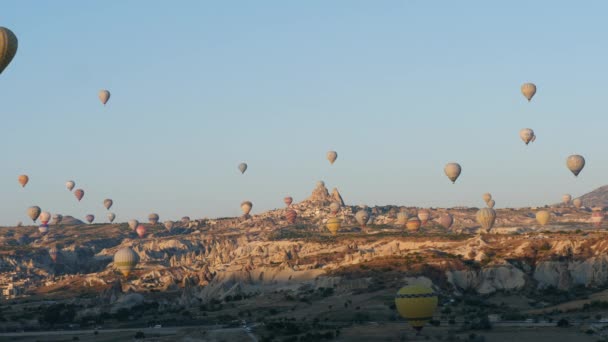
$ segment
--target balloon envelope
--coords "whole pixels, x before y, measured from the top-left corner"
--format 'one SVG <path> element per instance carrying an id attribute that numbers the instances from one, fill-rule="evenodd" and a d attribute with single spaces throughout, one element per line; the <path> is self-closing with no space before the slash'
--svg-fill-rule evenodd
<path id="1" fill-rule="evenodd" d="M 495 204 L 495 201 L 492 199 L 487 202 L 487 206 L 490 208 L 494 208 Z"/>
<path id="2" fill-rule="evenodd" d="M 284 198 L 284 202 L 288 208 L 292 203 L 293 201 L 293 198 L 289 196 Z"/>
<path id="3" fill-rule="evenodd" d="M 105 208 L 108 210 L 112 207 L 113 203 L 112 199 L 105 199 L 103 203 Z"/>
<path id="4" fill-rule="evenodd" d="M 136 232 L 140 238 L 142 238 L 144 237 L 146 233 L 146 229 L 145 226 L 141 225 L 138 225 L 136 229 Z"/>
<path id="5" fill-rule="evenodd" d="M 6 67 L 10 64 L 16 54 L 18 47 L 18 40 L 15 34 L 9 29 L 4 27 L 0 27 L 0 74 L 4 71 Z"/>
<path id="6" fill-rule="evenodd" d="M 18 180 L 19 184 L 23 187 L 27 186 L 26 185 L 29 181 L 29 177 L 26 175 L 20 175 L 18 178 Z"/>
<path id="7" fill-rule="evenodd" d="M 247 167 L 248 167 L 246 163 L 243 163 L 239 164 L 238 168 L 243 175 L 244 173 L 247 169 Z"/>
<path id="8" fill-rule="evenodd" d="M 98 92 L 98 96 L 101 102 L 105 105 L 108 101 L 109 100 L 111 95 L 109 91 L 107 90 L 101 90 Z"/>
<path id="9" fill-rule="evenodd" d="M 581 172 L 585 165 L 585 158 L 579 155 L 572 155 L 567 158 L 567 159 L 566 163 L 569 170 L 576 176 Z"/>
<path id="10" fill-rule="evenodd" d="M 340 203 L 336 202 L 332 202 L 329 206 L 330 212 L 332 215 L 336 215 L 339 211 L 341 207 Z"/>
<path id="11" fill-rule="evenodd" d="M 445 228 L 448 229 L 452 226 L 454 220 L 452 215 L 448 213 L 443 213 L 439 218 L 439 224 Z"/>
<path id="12" fill-rule="evenodd" d="M 85 220 L 90 224 L 94 221 L 94 215 L 90 214 L 89 214 L 85 216 Z"/>
<path id="13" fill-rule="evenodd" d="M 547 211 L 543 210 L 536 212 L 536 219 L 538 223 L 542 226 L 546 225 L 549 222 L 550 218 L 550 213 Z"/>
<path id="14" fill-rule="evenodd" d="M 80 189 L 78 189 L 74 191 L 74 194 L 78 201 L 81 201 L 82 197 L 83 199 L 84 194 L 84 190 Z"/>
<path id="15" fill-rule="evenodd" d="M 569 194 L 564 194 L 562 197 L 562 203 L 566 204 L 567 205 L 569 204 L 572 198 L 573 197 Z"/>
<path id="16" fill-rule="evenodd" d="M 491 208 L 482 208 L 477 212 L 476 217 L 477 221 L 486 232 L 489 232 L 490 230 L 493 226 L 495 222 L 496 216 L 496 212 Z"/>
<path id="17" fill-rule="evenodd" d="M 526 145 L 533 141 L 535 135 L 533 130 L 529 128 L 525 128 L 520 130 L 519 135 Z"/>
<path id="18" fill-rule="evenodd" d="M 40 207 L 36 206 L 31 206 L 33 207 L 28 208 L 27 213 L 28 216 L 35 222 L 38 218 L 41 213 L 41 211 Z"/>
<path id="19" fill-rule="evenodd" d="M 46 212 L 42 212 L 39 216 L 39 218 L 42 224 L 46 224 L 50 221 L 51 217 L 51 215 L 50 213 L 45 211 Z"/>
<path id="20" fill-rule="evenodd" d="M 297 217 L 297 213 L 295 210 L 289 209 L 285 212 L 285 216 L 287 220 L 290 224 L 294 224 L 296 221 Z"/>
<path id="21" fill-rule="evenodd" d="M 425 225 L 427 223 L 431 216 L 429 211 L 427 210 L 421 210 L 419 211 L 417 216 L 421 222 L 421 225 Z"/>
<path id="22" fill-rule="evenodd" d="M 329 151 L 326 156 L 330 163 L 331 164 L 332 164 L 336 161 L 337 157 L 338 157 L 337 152 L 333 151 Z"/>
<path id="23" fill-rule="evenodd" d="M 490 193 L 486 193 L 482 195 L 482 198 L 484 201 L 486 203 L 492 199 L 492 195 Z"/>
<path id="24" fill-rule="evenodd" d="M 249 214 L 251 211 L 252 207 L 252 203 L 249 201 L 245 201 L 241 203 L 241 208 L 244 214 L 245 215 L 249 215 Z"/>
<path id="25" fill-rule="evenodd" d="M 72 191 L 75 186 L 75 182 L 73 181 L 67 181 L 66 184 L 66 188 L 70 191 Z"/>
<path id="26" fill-rule="evenodd" d="M 411 232 L 415 232 L 418 231 L 421 226 L 421 222 L 419 218 L 417 217 L 413 217 L 409 219 L 408 220 L 406 226 L 407 230 Z"/>
<path id="27" fill-rule="evenodd" d="M 454 183 L 455 183 L 461 172 L 461 166 L 457 163 L 449 163 L 444 167 L 444 172 L 449 179 Z"/>
<path id="28" fill-rule="evenodd" d="M 139 261 L 139 256 L 129 247 L 119 249 L 114 256 L 114 266 L 126 277 L 128 277 L 131 271 L 135 269 Z"/>
<path id="29" fill-rule="evenodd" d="M 150 224 L 155 225 L 159 222 L 159 215 L 155 213 L 151 213 L 148 217 L 148 220 Z"/>
<path id="30" fill-rule="evenodd" d="M 173 221 L 168 221 L 170 220 L 166 221 L 163 224 L 166 229 L 170 231 L 173 227 L 174 225 Z"/>
<path id="31" fill-rule="evenodd" d="M 525 98 L 529 101 L 531 101 L 537 90 L 537 88 L 535 84 L 531 83 L 524 83 L 521 87 L 521 91 Z"/>
<path id="32" fill-rule="evenodd" d="M 41 224 L 38 229 L 41 234 L 45 234 L 48 233 L 49 228 L 47 224 Z"/>
<path id="33" fill-rule="evenodd" d="M 402 211 L 397 214 L 397 222 L 399 226 L 404 226 L 406 225 L 408 220 L 409 220 L 409 215 L 406 211 Z"/>
<path id="34" fill-rule="evenodd" d="M 331 234 L 335 236 L 341 227 L 341 220 L 337 218 L 333 217 L 327 220 L 326 225 L 327 229 L 329 230 Z"/>
<path id="35" fill-rule="evenodd" d="M 356 213 L 355 217 L 358 223 L 363 227 L 365 227 L 366 226 L 369 219 L 369 213 L 365 210 L 361 210 Z"/>
<path id="36" fill-rule="evenodd" d="M 133 220 L 129 220 L 128 223 L 129 227 L 133 230 L 135 230 L 139 224 L 138 220 L 132 219 Z"/>
<path id="37" fill-rule="evenodd" d="M 107 216 L 109 222 L 112 223 L 113 223 L 114 219 L 115 221 L 116 215 L 113 213 L 108 213 Z"/>
<path id="38" fill-rule="evenodd" d="M 578 209 L 582 207 L 582 200 L 579 198 L 577 198 L 572 201 L 572 202 L 574 206 L 574 207 Z"/>
<path id="39" fill-rule="evenodd" d="M 395 296 L 395 304 L 398 312 L 415 330 L 420 331 L 428 321 L 430 321 L 433 317 L 434 312 L 438 304 L 438 297 L 431 288 L 418 285 L 402 287 Z"/>
<path id="40" fill-rule="evenodd" d="M 56 263 L 58 254 L 58 249 L 55 247 L 51 247 L 49 250 L 49 255 L 54 263 L 55 261 Z"/>
<path id="41" fill-rule="evenodd" d="M 54 214 L 52 220 L 53 218 L 53 223 L 56 225 L 60 224 L 63 218 L 64 217 L 60 214 Z"/>

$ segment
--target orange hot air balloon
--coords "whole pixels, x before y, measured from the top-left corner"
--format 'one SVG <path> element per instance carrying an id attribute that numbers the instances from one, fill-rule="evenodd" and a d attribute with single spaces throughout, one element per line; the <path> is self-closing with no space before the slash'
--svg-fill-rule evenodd
<path id="1" fill-rule="evenodd" d="M 136 232 L 140 238 L 144 238 L 145 234 L 146 234 L 146 230 L 145 226 L 141 225 L 140 225 L 136 228 Z"/>
<path id="2" fill-rule="evenodd" d="M 83 199 L 84 194 L 84 190 L 80 189 L 78 189 L 74 191 L 74 194 L 78 201 L 81 201 L 82 197 Z"/>
<path id="3" fill-rule="evenodd" d="M 297 216 L 297 212 L 294 210 L 290 209 L 285 212 L 285 216 L 287 220 L 290 224 L 294 224 L 296 222 Z"/>
<path id="4" fill-rule="evenodd" d="M 23 187 L 27 186 L 26 185 L 29 181 L 29 177 L 26 175 L 20 175 L 18 178 L 18 180 L 19 184 Z"/>
<path id="5" fill-rule="evenodd" d="M 284 198 L 284 202 L 288 208 L 292 203 L 293 201 L 293 198 L 289 196 Z"/>
<path id="6" fill-rule="evenodd" d="M 419 217 L 414 217 L 409 219 L 406 225 L 407 230 L 411 232 L 414 232 L 418 231 L 421 225 L 421 223 L 420 219 L 417 218 Z"/>

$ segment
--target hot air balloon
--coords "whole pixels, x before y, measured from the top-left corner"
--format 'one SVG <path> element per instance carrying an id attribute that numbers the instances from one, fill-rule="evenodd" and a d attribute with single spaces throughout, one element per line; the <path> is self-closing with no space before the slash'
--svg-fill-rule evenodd
<path id="1" fill-rule="evenodd" d="M 82 197 L 83 199 L 84 194 L 84 190 L 80 189 L 78 189 L 74 191 L 74 194 L 78 201 L 81 201 Z"/>
<path id="2" fill-rule="evenodd" d="M 288 208 L 292 203 L 293 201 L 293 198 L 289 196 L 284 198 L 284 202 Z"/>
<path id="3" fill-rule="evenodd" d="M 45 234 L 47 234 L 49 229 L 48 224 L 41 224 L 38 228 L 39 232 L 44 235 Z"/>
<path id="4" fill-rule="evenodd" d="M 331 164 L 333 165 L 337 158 L 338 157 L 337 152 L 333 151 L 329 151 L 326 156 L 330 163 Z"/>
<path id="5" fill-rule="evenodd" d="M 531 83 L 524 83 L 521 87 L 521 91 L 525 98 L 530 102 L 533 97 L 535 94 L 537 89 L 535 84 Z"/>
<path id="6" fill-rule="evenodd" d="M 114 202 L 110 199 L 104 199 L 103 203 L 104 207 L 108 210 L 112 207 L 113 203 Z"/>
<path id="7" fill-rule="evenodd" d="M 366 226 L 369 219 L 369 214 L 366 210 L 362 209 L 356 213 L 355 217 L 358 223 L 363 227 L 365 227 Z"/>
<path id="8" fill-rule="evenodd" d="M 532 142 L 535 136 L 533 130 L 529 128 L 523 128 L 525 129 L 521 129 L 519 133 L 520 137 L 525 143 L 527 145 L 531 142 Z"/>
<path id="9" fill-rule="evenodd" d="M 487 202 L 487 206 L 490 208 L 494 208 L 495 204 L 495 202 L 492 198 L 492 200 L 490 200 Z"/>
<path id="10" fill-rule="evenodd" d="M 570 155 L 567 159 L 567 166 L 570 171 L 576 176 L 581 172 L 585 165 L 585 158 L 579 155 Z"/>
<path id="11" fill-rule="evenodd" d="M 103 105 L 105 106 L 108 101 L 109 100 L 111 95 L 109 91 L 107 90 L 101 90 L 98 92 L 98 96 Z"/>
<path id="12" fill-rule="evenodd" d="M 128 223 L 129 227 L 133 230 L 135 230 L 139 224 L 138 220 L 132 219 L 133 220 L 129 220 Z"/>
<path id="13" fill-rule="evenodd" d="M 249 201 L 245 201 L 241 203 L 241 208 L 244 214 L 244 216 L 248 216 L 252 208 L 252 203 Z"/>
<path id="14" fill-rule="evenodd" d="M 134 270 L 139 261 L 139 257 L 137 253 L 128 247 L 124 247 L 117 251 L 114 257 L 114 266 L 122 273 L 125 278 L 128 277 L 131 271 Z"/>
<path id="15" fill-rule="evenodd" d="M 89 214 L 85 216 L 85 220 L 90 224 L 94 221 L 94 215 L 90 214 Z"/>
<path id="16" fill-rule="evenodd" d="M 66 188 L 70 191 L 72 191 L 75 186 L 75 182 L 70 180 L 66 182 Z"/>
<path id="17" fill-rule="evenodd" d="M 439 224 L 445 228 L 448 229 L 451 227 L 454 221 L 452 215 L 448 213 L 443 213 L 439 218 Z"/>
<path id="18" fill-rule="evenodd" d="M 417 216 L 421 222 L 421 225 L 425 225 L 428 221 L 430 218 L 430 212 L 427 210 L 421 210 L 419 211 Z"/>
<path id="19" fill-rule="evenodd" d="M 54 216 L 53 214 L 52 221 L 53 219 L 53 224 L 58 225 L 60 224 L 63 218 L 64 217 L 60 214 L 55 214 Z"/>
<path id="20" fill-rule="evenodd" d="M 417 217 L 411 217 L 413 218 L 409 218 L 406 225 L 407 230 L 411 232 L 415 232 L 418 231 L 421 225 L 421 222 L 419 218 Z"/>
<path id="21" fill-rule="evenodd" d="M 9 29 L 4 27 L 0 27 L 0 75 L 10 63 L 16 54 L 18 46 L 18 40 L 14 33 Z"/>
<path id="22" fill-rule="evenodd" d="M 595 225 L 594 226 L 598 228 L 602 226 L 601 225 L 603 221 L 605 216 L 603 212 L 603 208 L 599 207 L 596 207 L 592 209 L 593 211 L 591 218 L 591 222 Z"/>
<path id="23" fill-rule="evenodd" d="M 332 202 L 329 206 L 330 212 L 332 215 L 336 215 L 339 211 L 341 207 L 340 203 L 336 202 Z"/>
<path id="24" fill-rule="evenodd" d="M 113 223 L 114 219 L 115 221 L 116 215 L 113 213 L 108 213 L 107 216 L 108 221 L 111 223 Z"/>
<path id="25" fill-rule="evenodd" d="M 536 219 L 538 223 L 542 226 L 544 226 L 549 222 L 550 218 L 550 213 L 547 211 L 543 210 L 536 212 Z"/>
<path id="26" fill-rule="evenodd" d="M 28 207 L 27 214 L 34 222 L 37 220 L 41 213 L 41 211 L 40 207 L 36 206 L 33 206 L 29 208 Z"/>
<path id="27" fill-rule="evenodd" d="M 247 169 L 247 167 L 248 167 L 246 163 L 240 163 L 238 166 L 238 168 L 243 175 L 244 173 Z"/>
<path id="28" fill-rule="evenodd" d="M 438 297 L 431 288 L 418 285 L 402 287 L 395 296 L 395 304 L 398 312 L 409 324 L 413 328 L 419 333 L 427 322 L 431 320 L 438 303 Z"/>
<path id="29" fill-rule="evenodd" d="M 492 227 L 493 227 L 496 217 L 496 212 L 491 208 L 482 208 L 477 212 L 476 217 L 477 221 L 486 232 L 489 232 Z"/>
<path id="30" fill-rule="evenodd" d="M 140 238 L 142 238 L 144 237 L 146 233 L 146 229 L 145 226 L 141 225 L 138 225 L 136 229 L 136 232 Z"/>
<path id="31" fill-rule="evenodd" d="M 185 216 L 181 218 L 181 223 L 184 225 L 188 224 L 190 221 L 190 217 L 186 216 Z"/>
<path id="32" fill-rule="evenodd" d="M 405 211 L 400 211 L 397 215 L 397 222 L 399 226 L 404 226 L 406 225 L 409 218 L 409 214 Z"/>
<path id="33" fill-rule="evenodd" d="M 446 175 L 452 182 L 453 183 L 455 183 L 461 172 L 461 166 L 457 163 L 449 163 L 445 166 L 444 171 Z"/>
<path id="34" fill-rule="evenodd" d="M 49 255 L 51 258 L 53 262 L 57 262 L 58 250 L 55 246 L 49 249 Z"/>
<path id="35" fill-rule="evenodd" d="M 152 213 L 148 215 L 148 220 L 150 224 L 155 225 L 159 222 L 159 215 L 155 213 Z"/>
<path id="36" fill-rule="evenodd" d="M 573 197 L 569 194 L 564 194 L 562 197 L 562 203 L 566 205 L 566 206 L 569 205 L 570 202 L 572 198 Z"/>
<path id="37" fill-rule="evenodd" d="M 337 218 L 333 217 L 327 220 L 326 225 L 327 229 L 329 230 L 331 234 L 335 236 L 340 229 L 341 227 L 341 220 Z"/>
<path id="38" fill-rule="evenodd" d="M 172 229 L 174 225 L 173 221 L 166 220 L 163 224 L 165 228 L 169 231 L 171 231 L 171 229 Z"/>
<path id="39" fill-rule="evenodd" d="M 580 209 L 582 206 L 582 200 L 579 198 L 577 198 L 572 201 L 572 202 L 575 208 Z"/>
<path id="40" fill-rule="evenodd" d="M 531 142 L 535 142 L 536 140 L 536 133 L 533 134 L 535 135 L 533 135 L 531 140 L 529 141 Z"/>
<path id="41" fill-rule="evenodd" d="M 482 195 L 482 198 L 484 201 L 486 203 L 492 199 L 492 195 L 490 193 L 486 193 Z"/>
<path id="42" fill-rule="evenodd" d="M 295 210 L 289 209 L 285 212 L 285 216 L 287 220 L 290 224 L 294 224 L 296 221 L 297 217 L 297 213 Z"/>
<path id="43" fill-rule="evenodd" d="M 29 177 L 26 175 L 19 175 L 18 177 L 18 181 L 21 186 L 23 187 L 27 186 L 26 185 L 29 181 Z"/>
<path id="44" fill-rule="evenodd" d="M 45 211 L 46 212 L 42 212 L 39 216 L 39 218 L 42 224 L 47 225 L 51 218 L 51 214 L 50 213 Z"/>

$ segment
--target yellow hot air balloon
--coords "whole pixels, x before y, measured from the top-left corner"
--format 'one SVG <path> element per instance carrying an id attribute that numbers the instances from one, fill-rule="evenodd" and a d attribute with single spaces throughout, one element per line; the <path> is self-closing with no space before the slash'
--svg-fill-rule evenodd
<path id="1" fill-rule="evenodd" d="M 18 47 L 18 40 L 14 33 L 9 29 L 4 27 L 0 27 L 0 75 L 10 63 L 13 59 L 16 54 Z"/>
<path id="2" fill-rule="evenodd" d="M 573 197 L 569 194 L 564 194 L 562 197 L 562 203 L 566 205 L 567 206 L 570 202 L 572 198 Z"/>
<path id="3" fill-rule="evenodd" d="M 250 212 L 252 208 L 252 202 L 248 201 L 245 201 L 241 203 L 241 208 L 245 216 L 249 215 Z"/>
<path id="4" fill-rule="evenodd" d="M 20 175 L 19 177 L 18 175 L 18 180 L 19 184 L 23 187 L 27 186 L 26 185 L 29 181 L 29 177 L 26 175 Z"/>
<path id="5" fill-rule="evenodd" d="M 523 128 L 525 129 L 521 129 L 519 133 L 520 137 L 525 143 L 527 145 L 531 142 L 535 140 L 535 138 L 534 140 L 535 135 L 533 130 L 529 128 Z"/>
<path id="6" fill-rule="evenodd" d="M 444 171 L 446 175 L 452 182 L 453 183 L 455 183 L 461 172 L 461 166 L 457 163 L 449 163 L 445 166 Z"/>
<path id="7" fill-rule="evenodd" d="M 489 232 L 492 227 L 493 227 L 496 217 L 496 212 L 491 208 L 482 208 L 477 212 L 476 217 L 477 221 L 486 232 Z"/>
<path id="8" fill-rule="evenodd" d="M 407 230 L 410 232 L 415 232 L 419 230 L 421 225 L 421 222 L 419 218 L 417 217 L 413 217 L 409 219 L 408 220 L 406 226 Z"/>
<path id="9" fill-rule="evenodd" d="M 549 222 L 550 218 L 550 213 L 547 211 L 543 210 L 536 212 L 536 219 L 538 223 L 542 226 L 544 226 Z"/>
<path id="10" fill-rule="evenodd" d="M 329 151 L 328 153 L 327 151 L 327 156 L 326 156 L 330 163 L 330 164 L 334 165 L 333 164 L 337 158 L 337 152 L 333 151 Z"/>
<path id="11" fill-rule="evenodd" d="M 335 236 L 341 227 L 341 220 L 337 218 L 333 217 L 327 220 L 326 225 L 327 229 L 331 232 L 331 234 Z"/>
<path id="12" fill-rule="evenodd" d="M 98 94 L 98 96 L 103 105 L 105 106 L 108 101 L 109 100 L 111 95 L 109 91 L 107 90 L 100 90 Z"/>
<path id="13" fill-rule="evenodd" d="M 582 200 L 579 198 L 577 198 L 572 201 L 572 202 L 575 208 L 580 209 L 582 206 Z"/>
<path id="14" fill-rule="evenodd" d="M 482 195 L 482 199 L 483 199 L 485 203 L 487 203 L 492 199 L 492 195 L 489 193 L 485 193 Z"/>
<path id="15" fill-rule="evenodd" d="M 395 304 L 398 312 L 409 324 L 413 328 L 419 333 L 427 322 L 431 320 L 438 304 L 438 296 L 432 289 L 424 286 L 416 285 L 402 287 L 395 296 Z"/>
<path id="16" fill-rule="evenodd" d="M 114 266 L 123 274 L 125 278 L 129 276 L 130 272 L 135 268 L 139 261 L 139 257 L 137 253 L 130 248 L 127 247 L 119 249 L 114 256 Z"/>
<path id="17" fill-rule="evenodd" d="M 490 208 L 494 208 L 495 204 L 495 201 L 492 199 L 487 202 L 487 206 Z"/>
<path id="18" fill-rule="evenodd" d="M 566 163 L 569 170 L 576 176 L 581 172 L 585 165 L 585 158 L 580 155 L 570 155 L 567 159 L 567 163 Z"/>
<path id="19" fill-rule="evenodd" d="M 409 218 L 409 214 L 405 211 L 402 211 L 397 214 L 397 222 L 399 226 L 404 226 L 406 225 Z"/>
<path id="20" fill-rule="evenodd" d="M 521 87 L 521 91 L 528 101 L 530 102 L 537 90 L 537 88 L 535 84 L 531 83 L 524 83 Z"/>

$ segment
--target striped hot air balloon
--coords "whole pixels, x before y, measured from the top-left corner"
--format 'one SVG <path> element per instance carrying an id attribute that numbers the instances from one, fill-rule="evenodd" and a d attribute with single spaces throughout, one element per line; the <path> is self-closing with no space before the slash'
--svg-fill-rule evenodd
<path id="1" fill-rule="evenodd" d="M 331 234 L 335 236 L 340 229 L 341 227 L 341 220 L 335 217 L 334 217 L 327 219 L 326 226 L 328 230 L 329 230 Z"/>
<path id="2" fill-rule="evenodd" d="M 431 320 L 438 303 L 438 296 L 432 289 L 424 286 L 413 285 L 401 288 L 395 296 L 395 304 L 398 312 L 409 324 L 413 328 L 419 333 L 427 322 Z"/>
<path id="3" fill-rule="evenodd" d="M 418 231 L 421 226 L 421 222 L 419 218 L 417 217 L 413 217 L 409 219 L 408 220 L 406 226 L 407 230 L 411 232 L 415 232 Z"/>
<path id="4" fill-rule="evenodd" d="M 297 217 L 297 213 L 296 211 L 292 209 L 288 209 L 285 213 L 285 216 L 287 220 L 290 224 L 294 224 L 296 221 Z"/>
<path id="5" fill-rule="evenodd" d="M 114 257 L 114 267 L 118 269 L 122 273 L 125 278 L 129 276 L 130 273 L 134 270 L 137 265 L 139 261 L 139 256 L 130 248 L 127 247 L 119 249 L 115 254 Z"/>
<path id="6" fill-rule="evenodd" d="M 496 212 L 491 208 L 482 208 L 477 212 L 476 217 L 477 221 L 486 232 L 489 232 L 492 227 L 493 227 L 496 217 Z"/>

